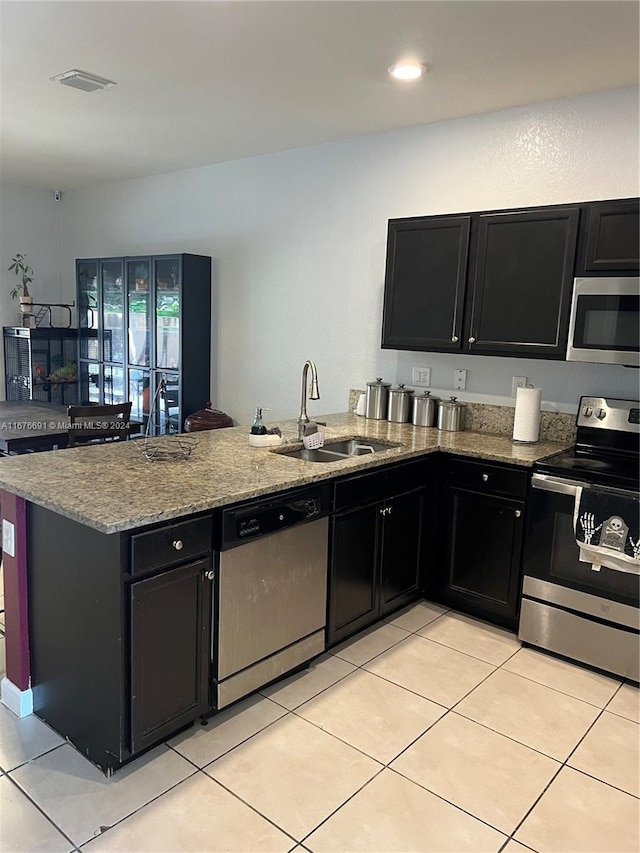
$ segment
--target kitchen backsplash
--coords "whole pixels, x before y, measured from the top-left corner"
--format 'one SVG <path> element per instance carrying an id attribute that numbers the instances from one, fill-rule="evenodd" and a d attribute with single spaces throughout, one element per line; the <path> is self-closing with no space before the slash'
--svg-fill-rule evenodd
<path id="1" fill-rule="evenodd" d="M 513 431 L 515 408 L 511 406 L 502 406 L 473 402 L 467 402 L 465 429 L 499 435 L 511 435 Z M 575 440 L 576 431 L 575 422 L 575 415 L 555 412 L 541 411 L 540 439 L 551 441 L 567 442 Z M 349 411 L 353 411 L 357 404 L 359 395 L 365 392 L 361 389 L 350 389 L 349 396 Z"/>

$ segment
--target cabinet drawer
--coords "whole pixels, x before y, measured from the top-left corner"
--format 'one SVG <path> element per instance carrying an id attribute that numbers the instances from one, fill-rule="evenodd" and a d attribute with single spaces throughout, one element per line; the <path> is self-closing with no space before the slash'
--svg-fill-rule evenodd
<path id="1" fill-rule="evenodd" d="M 212 546 L 212 520 L 210 515 L 197 519 L 193 519 L 132 536 L 131 541 L 131 575 L 138 575 L 183 562 L 195 556 L 204 554 L 210 551 Z"/>
<path id="2" fill-rule="evenodd" d="M 340 480 L 335 483 L 334 504 L 334 511 L 338 511 L 349 507 L 373 502 L 404 493 L 428 484 L 432 462 L 432 458 L 424 458 L 416 461 L 382 467 L 370 473 L 357 475 Z"/>
<path id="3" fill-rule="evenodd" d="M 453 458 L 449 463 L 449 484 L 469 488 L 484 492 L 520 497 L 525 497 L 529 476 L 528 472 L 519 468 L 475 461 L 467 461 Z"/>

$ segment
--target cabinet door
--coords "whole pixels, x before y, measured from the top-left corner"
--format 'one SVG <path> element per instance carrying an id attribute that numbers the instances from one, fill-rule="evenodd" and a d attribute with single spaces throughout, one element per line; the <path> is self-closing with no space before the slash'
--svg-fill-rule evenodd
<path id="1" fill-rule="evenodd" d="M 334 516 L 332 520 L 332 538 L 329 595 L 328 644 L 332 644 L 371 623 L 377 618 L 379 611 L 379 584 L 377 564 L 377 531 L 380 505 L 375 505 Z"/>
<path id="2" fill-rule="evenodd" d="M 381 510 L 383 514 L 381 556 L 381 590 L 380 611 L 382 615 L 401 606 L 416 595 L 419 587 L 419 570 L 420 540 L 423 496 L 421 492 L 415 492 L 388 500 Z"/>
<path id="3" fill-rule="evenodd" d="M 569 306 L 572 286 L 579 214 L 578 206 L 500 214 L 481 215 L 479 219 L 477 259 L 473 279 L 470 319 L 466 345 L 469 352 L 478 353 L 564 359 L 566 350 Z"/>
<path id="4" fill-rule="evenodd" d="M 389 221 L 388 234 L 382 342 L 382 348 L 420 350 L 459 351 L 460 345 L 471 216 L 452 217 L 393 220 Z"/>
<path id="5" fill-rule="evenodd" d="M 448 538 L 445 550 L 445 570 L 443 596 L 446 602 L 485 617 L 499 616 L 504 624 L 515 625 L 518 607 L 522 542 L 523 502 L 454 487 L 448 488 L 447 505 L 449 523 Z"/>
<path id="6" fill-rule="evenodd" d="M 124 363 L 125 349 L 125 324 L 123 270 L 122 258 L 101 260 L 99 265 L 100 275 L 101 299 L 102 357 L 102 361 L 120 364 Z"/>
<path id="7" fill-rule="evenodd" d="M 640 220 L 638 199 L 629 199 L 616 201 L 607 201 L 588 205 L 584 257 L 580 272 L 585 274 L 595 272 L 637 271 L 640 267 Z"/>
<path id="8" fill-rule="evenodd" d="M 211 582 L 207 577 L 210 561 L 205 559 L 165 572 L 149 579 L 133 583 L 130 587 L 131 627 L 131 752 L 135 753 L 171 734 L 207 711 L 210 664 L 211 610 Z"/>

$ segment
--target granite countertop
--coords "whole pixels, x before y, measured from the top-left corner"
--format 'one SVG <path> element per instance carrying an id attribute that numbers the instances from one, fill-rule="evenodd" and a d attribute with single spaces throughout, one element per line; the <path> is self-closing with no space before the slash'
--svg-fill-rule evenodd
<path id="1" fill-rule="evenodd" d="M 540 441 L 532 445 L 515 445 L 508 436 L 473 431 L 443 432 L 436 429 L 366 419 L 353 414 L 342 413 L 316 417 L 328 423 L 322 429 L 330 440 L 357 436 L 401 445 L 371 455 L 355 457 L 328 464 L 314 463 L 283 456 L 272 449 L 249 447 L 248 426 L 244 426 L 196 433 L 196 446 L 187 460 L 148 462 L 137 446 L 140 440 L 37 453 L 0 459 L 0 488 L 103 532 L 114 533 L 230 504 L 242 500 L 438 451 L 527 466 L 571 446 L 572 442 Z M 295 449 L 296 423 L 292 420 L 280 424 L 287 446 L 278 449 Z M 163 438 L 160 442 L 174 442 L 173 438 Z"/>

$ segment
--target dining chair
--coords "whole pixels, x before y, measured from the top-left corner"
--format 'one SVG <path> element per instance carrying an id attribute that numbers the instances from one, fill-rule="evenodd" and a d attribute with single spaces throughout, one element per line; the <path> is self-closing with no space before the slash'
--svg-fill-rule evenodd
<path id="1" fill-rule="evenodd" d="M 90 405 L 84 406 L 70 405 L 67 410 L 70 421 L 68 433 L 68 447 L 73 447 L 77 445 L 97 442 L 116 441 L 127 439 L 130 433 L 129 426 L 132 405 L 131 400 L 127 402 L 109 405 Z"/>

